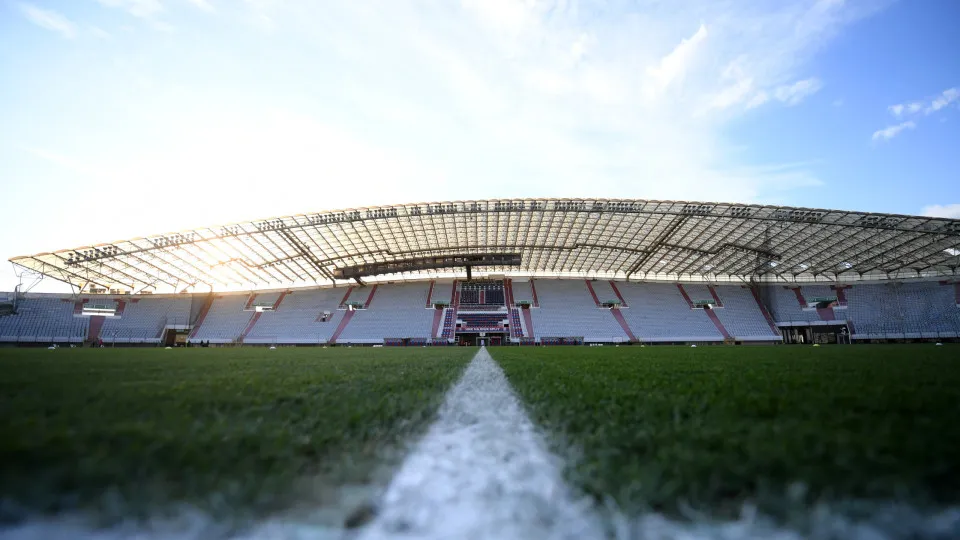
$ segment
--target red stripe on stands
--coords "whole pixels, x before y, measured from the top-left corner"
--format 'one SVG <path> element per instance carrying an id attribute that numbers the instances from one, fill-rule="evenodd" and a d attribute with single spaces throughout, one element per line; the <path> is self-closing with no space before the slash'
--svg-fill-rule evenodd
<path id="1" fill-rule="evenodd" d="M 831 288 L 836 292 L 837 296 L 837 300 L 840 305 L 847 306 L 847 300 L 845 290 L 852 287 L 850 285 L 840 286 L 832 285 Z"/>
<path id="2" fill-rule="evenodd" d="M 99 315 L 90 316 L 88 331 L 88 341 L 92 342 L 97 340 L 100 336 L 101 329 L 103 325 L 105 320 L 105 316 Z"/>
<path id="3" fill-rule="evenodd" d="M 442 322 L 443 314 L 443 309 L 434 309 L 434 314 L 433 321 L 432 325 L 431 338 L 435 338 L 439 337 L 437 332 L 440 330 L 440 326 Z"/>
<path id="4" fill-rule="evenodd" d="M 705 312 L 721 334 L 725 340 L 731 337 L 725 328 L 715 312 L 711 309 L 704 309 Z"/>
<path id="5" fill-rule="evenodd" d="M 273 306 L 273 310 L 276 311 L 279 307 L 282 301 L 285 297 L 286 295 L 290 293 L 290 291 L 283 291 L 275 302 Z"/>
<path id="6" fill-rule="evenodd" d="M 378 285 L 374 285 L 367 299 L 365 304 L 365 308 L 369 308 L 370 304 L 371 304 L 378 287 Z"/>
<path id="7" fill-rule="evenodd" d="M 682 285 L 683 284 L 677 283 L 676 285 L 678 289 L 682 296 L 688 304 L 688 306 L 692 309 L 694 308 L 694 304 Z"/>
<path id="8" fill-rule="evenodd" d="M 458 281 L 454 280 L 452 285 L 451 298 L 451 307 L 459 307 L 459 300 Z"/>
<path id="9" fill-rule="evenodd" d="M 436 280 L 431 280 L 428 292 L 426 299 L 426 303 L 425 307 L 428 308 L 432 307 L 432 294 L 434 289 L 435 281 Z"/>
<path id="10" fill-rule="evenodd" d="M 638 341 L 619 309 L 611 309 L 610 312 L 620 325 L 623 330 L 627 336 L 630 342 L 636 342 Z"/>
<path id="11" fill-rule="evenodd" d="M 807 308 L 808 305 L 803 295 L 800 287 L 791 288 L 794 292 L 799 304 L 801 308 Z"/>
<path id="12" fill-rule="evenodd" d="M 622 307 L 629 307 L 614 281 L 609 281 L 610 285 L 615 293 L 616 296 L 620 302 Z"/>
<path id="13" fill-rule="evenodd" d="M 586 285 L 597 307 L 600 307 L 600 303 L 590 280 L 585 280 Z"/>
<path id="14" fill-rule="evenodd" d="M 723 307 L 722 302 L 717 293 L 713 285 L 708 285 L 708 289 L 711 295 L 715 302 L 715 307 Z"/>
<path id="15" fill-rule="evenodd" d="M 246 337 L 253 328 L 261 316 L 263 312 L 255 312 L 252 316 L 246 327 L 242 333 L 240 337 L 241 344 Z"/>
<path id="16" fill-rule="evenodd" d="M 535 338 L 533 323 L 531 314 L 530 309 L 522 309 L 523 316 L 526 329 L 525 336 L 531 338 Z"/>
<path id="17" fill-rule="evenodd" d="M 352 291 L 354 287 L 353 286 L 349 286 L 345 294 L 340 303 L 340 308 L 343 308 L 348 300 Z"/>
<path id="18" fill-rule="evenodd" d="M 212 294 L 208 295 L 203 304 L 196 320 L 193 328 L 189 336 L 191 339 L 195 337 L 199 330 L 212 305 L 214 298 Z"/>
<path id="19" fill-rule="evenodd" d="M 820 319 L 824 321 L 831 321 L 836 319 L 832 308 L 817 308 L 817 312 Z M 802 310 L 808 308 L 808 304 L 804 296 L 800 287 L 794 287 L 793 290 L 800 306 Z"/>
<path id="20" fill-rule="evenodd" d="M 773 332 L 779 336 L 780 334 L 779 330 L 773 318 L 761 300 L 759 293 L 759 289 L 756 287 L 749 287 L 758 306 Z"/>
<path id="21" fill-rule="evenodd" d="M 533 300 L 533 306 L 539 308 L 539 303 L 537 293 L 535 288 L 534 279 L 531 278 L 529 282 L 531 288 Z"/>
<path id="22" fill-rule="evenodd" d="M 251 293 L 246 304 L 244 308 L 244 310 L 249 310 L 251 309 L 256 298 L 257 298 L 258 294 L 254 293 Z"/>
<path id="23" fill-rule="evenodd" d="M 333 335 L 331 337 L 329 341 L 331 343 L 335 343 L 352 318 L 356 312 L 355 310 L 347 310 L 345 313 Z"/>

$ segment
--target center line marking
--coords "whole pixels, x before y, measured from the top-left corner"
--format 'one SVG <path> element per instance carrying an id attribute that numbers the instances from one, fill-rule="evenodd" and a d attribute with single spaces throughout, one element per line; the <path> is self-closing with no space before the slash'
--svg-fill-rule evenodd
<path id="1" fill-rule="evenodd" d="M 482 347 L 468 366 L 460 380 L 447 394 L 435 422 L 402 464 L 383 496 L 377 516 L 359 537 L 365 540 L 388 538 L 418 538 L 579 539 L 604 537 L 601 521 L 594 512 L 592 502 L 585 498 L 577 498 L 562 478 L 562 461 L 548 451 L 546 443 L 527 414 L 501 368 Z"/>

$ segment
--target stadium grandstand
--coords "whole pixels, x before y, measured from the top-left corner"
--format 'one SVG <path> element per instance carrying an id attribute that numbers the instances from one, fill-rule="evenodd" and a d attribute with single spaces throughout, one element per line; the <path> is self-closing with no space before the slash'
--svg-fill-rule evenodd
<path id="1" fill-rule="evenodd" d="M 744 204 L 641 200 L 515 199 L 408 204 L 287 216 L 78 247 L 11 258 L 22 285 L 0 297 L 0 342 L 7 344 L 100 343 L 119 345 L 239 344 L 252 345 L 519 345 L 674 343 L 824 343 L 899 340 L 957 340 L 960 336 L 960 220 L 915 216 Z M 30 293 L 31 286 L 43 278 L 70 284 L 73 294 Z"/>

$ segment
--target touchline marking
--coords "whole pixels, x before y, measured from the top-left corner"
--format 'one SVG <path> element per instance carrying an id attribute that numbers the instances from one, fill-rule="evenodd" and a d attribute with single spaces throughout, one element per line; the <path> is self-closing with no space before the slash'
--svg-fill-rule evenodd
<path id="1" fill-rule="evenodd" d="M 562 479 L 562 462 L 548 451 L 545 442 L 528 416 L 501 369 L 482 347 L 468 366 L 459 382 L 447 393 L 436 420 L 403 463 L 384 493 L 377 516 L 358 537 L 363 540 L 407 538 L 430 539 L 565 539 L 604 538 L 603 527 L 589 500 L 577 497 Z"/>

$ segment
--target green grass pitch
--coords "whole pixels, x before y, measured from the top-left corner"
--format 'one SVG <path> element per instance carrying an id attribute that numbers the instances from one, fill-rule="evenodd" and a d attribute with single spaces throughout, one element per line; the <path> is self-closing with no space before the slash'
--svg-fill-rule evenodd
<path id="1" fill-rule="evenodd" d="M 268 513 L 309 499 L 318 506 L 332 502 L 338 486 L 386 481 L 408 445 L 428 426 L 445 391 L 456 381 L 476 349 L 248 348 L 171 350 L 153 349 L 0 349 L 0 519 L 10 521 L 29 513 L 91 507 L 107 518 L 151 513 L 183 501 L 217 515 Z M 904 500 L 919 506 L 960 503 L 960 351 L 953 347 L 920 346 L 497 348 L 489 349 L 557 454 L 566 460 L 570 483 L 601 501 L 611 500 L 628 513 L 652 509 L 674 514 L 687 507 L 718 516 L 732 516 L 744 502 L 757 503 L 764 512 L 782 516 L 795 501 Z"/>
<path id="2" fill-rule="evenodd" d="M 26 509 L 48 512 L 87 507 L 101 512 L 107 520 L 146 514 L 183 501 L 209 512 L 229 517 L 238 509 L 255 514 L 278 510 L 307 497 L 322 505 L 338 494 L 325 492 L 325 487 L 369 482 L 382 465 L 398 461 L 407 441 L 428 426 L 446 389 L 454 383 L 473 354 L 469 349 L 445 348 L 426 354 L 419 349 L 309 348 L 270 350 L 263 348 L 215 349 L 0 349 L 0 497 L 8 522 Z"/>
<path id="3" fill-rule="evenodd" d="M 769 515 L 788 519 L 791 511 L 820 501 L 837 505 L 852 499 L 908 502 L 921 506 L 960 503 L 960 348 L 928 345 L 899 346 L 767 347 L 660 347 L 503 349 L 492 352 L 531 411 L 532 419 L 552 435 L 558 453 L 569 456 L 569 479 L 600 500 L 609 497 L 629 513 L 650 509 L 676 514 L 685 507 L 712 517 L 733 517 L 747 501 Z"/>

